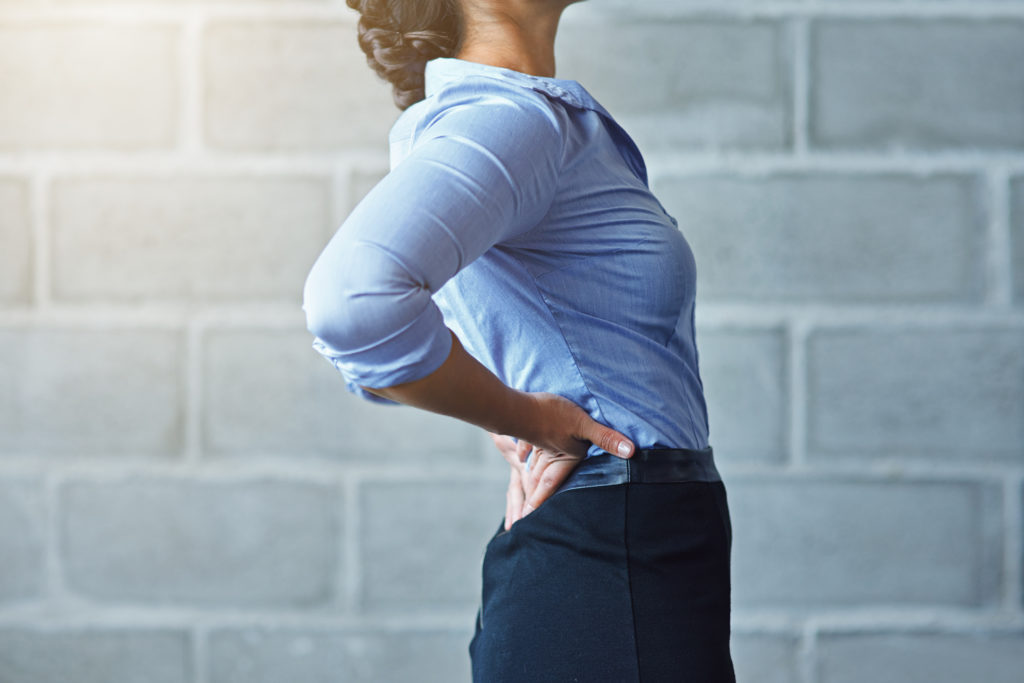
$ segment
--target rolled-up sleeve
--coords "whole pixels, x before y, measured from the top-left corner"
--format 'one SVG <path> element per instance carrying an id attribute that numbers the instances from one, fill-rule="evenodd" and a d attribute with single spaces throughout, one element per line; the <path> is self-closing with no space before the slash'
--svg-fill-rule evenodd
<path id="1" fill-rule="evenodd" d="M 483 89 L 478 87 L 439 93 L 428 122 L 417 137 L 414 149 L 357 205 L 314 263 L 304 286 L 303 305 L 314 348 L 341 372 L 349 390 L 372 402 L 395 403 L 362 390 L 360 385 L 379 389 L 428 376 L 444 363 L 451 349 L 452 337 L 432 296 L 447 281 L 492 246 L 536 227 L 551 205 L 562 161 L 564 138 L 559 119 L 542 94 L 514 86 Z"/>

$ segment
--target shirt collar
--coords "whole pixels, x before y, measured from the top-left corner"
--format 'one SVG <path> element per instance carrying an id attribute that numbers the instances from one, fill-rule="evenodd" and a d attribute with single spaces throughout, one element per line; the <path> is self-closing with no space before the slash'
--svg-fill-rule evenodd
<path id="1" fill-rule="evenodd" d="M 605 110 L 581 84 L 574 80 L 540 77 L 496 66 L 453 58 L 436 58 L 426 63 L 425 76 L 425 95 L 428 97 L 440 90 L 443 85 L 471 75 L 488 76 L 536 90 L 563 101 L 576 108 L 591 109 L 609 117 Z"/>

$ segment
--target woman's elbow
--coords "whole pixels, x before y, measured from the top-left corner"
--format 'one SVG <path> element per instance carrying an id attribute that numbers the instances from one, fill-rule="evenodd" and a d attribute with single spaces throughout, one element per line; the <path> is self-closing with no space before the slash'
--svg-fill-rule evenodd
<path id="1" fill-rule="evenodd" d="M 366 333 L 360 327 L 355 308 L 352 303 L 349 289 L 340 281 L 318 277 L 314 270 L 306 282 L 303 294 L 303 309 L 305 313 L 307 330 L 314 336 L 338 351 L 350 349 L 359 344 L 361 338 L 365 339 Z"/>
<path id="2" fill-rule="evenodd" d="M 355 353 L 376 347 L 384 343 L 407 325 L 409 320 L 415 317 L 421 304 L 416 291 L 398 291 L 377 281 L 356 281 L 351 278 L 330 278 L 322 281 L 312 276 L 307 282 L 303 296 L 307 330 L 316 337 L 338 352 Z"/>

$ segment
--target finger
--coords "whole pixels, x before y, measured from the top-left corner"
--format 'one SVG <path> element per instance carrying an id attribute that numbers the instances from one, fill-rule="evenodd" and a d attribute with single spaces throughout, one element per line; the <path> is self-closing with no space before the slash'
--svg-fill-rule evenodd
<path id="1" fill-rule="evenodd" d="M 633 455 L 635 448 L 633 443 L 622 434 L 589 418 L 583 437 L 607 452 L 625 459 Z"/>
<path id="2" fill-rule="evenodd" d="M 514 450 L 516 446 L 516 442 L 509 435 L 500 435 L 488 432 L 493 442 L 499 449 L 506 450 Z"/>
<path id="3" fill-rule="evenodd" d="M 509 530 L 514 520 L 514 515 L 516 506 L 514 501 L 515 499 L 515 489 L 517 485 L 516 480 L 516 472 L 514 468 L 511 468 L 510 480 L 506 496 L 506 508 L 504 526 L 505 530 Z"/>
<path id="4" fill-rule="evenodd" d="M 529 454 L 533 447 L 530 443 L 520 440 L 516 445 L 516 455 L 520 462 L 525 462 Z"/>
<path id="5" fill-rule="evenodd" d="M 506 530 L 510 528 L 512 524 L 522 516 L 522 509 L 525 498 L 524 496 L 521 479 L 519 472 L 513 468 L 511 472 L 507 501 Z"/>
<path id="6" fill-rule="evenodd" d="M 528 480 L 524 486 L 524 495 L 528 501 L 534 495 L 538 488 L 542 479 L 546 476 L 558 476 L 559 472 L 557 470 L 548 475 L 547 471 L 551 464 L 557 462 L 569 462 L 570 466 L 574 467 L 582 458 L 567 455 L 555 456 L 550 455 L 547 451 L 539 451 L 529 474 Z M 555 485 L 555 489 L 562 482 L 558 481 Z M 569 475 L 566 473 L 561 478 L 562 480 Z"/>
<path id="7" fill-rule="evenodd" d="M 497 447 L 502 456 L 510 465 L 515 466 L 520 463 L 517 454 L 518 447 L 516 443 L 511 437 L 504 435 L 492 435 L 492 439 Z"/>
<path id="8" fill-rule="evenodd" d="M 546 457 L 546 452 L 541 449 L 533 450 L 532 459 L 528 470 L 523 470 L 522 484 L 525 498 L 528 499 L 536 486 L 539 475 L 546 465 L 549 459 Z"/>
<path id="9" fill-rule="evenodd" d="M 579 462 L 577 459 L 562 459 L 558 460 L 550 460 L 544 468 L 532 492 L 528 495 L 523 507 L 523 516 L 527 515 L 538 507 L 553 494 L 556 489 L 563 483 Z"/>

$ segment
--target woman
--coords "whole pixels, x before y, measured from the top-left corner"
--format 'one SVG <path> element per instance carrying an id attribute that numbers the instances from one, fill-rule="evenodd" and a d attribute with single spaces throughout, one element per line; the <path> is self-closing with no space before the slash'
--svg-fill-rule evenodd
<path id="1" fill-rule="evenodd" d="M 567 0 L 347 0 L 360 13 L 359 40 L 371 66 L 392 84 L 401 115 L 390 132 L 392 170 L 352 212 L 315 263 L 305 285 L 303 306 L 315 348 L 343 374 L 348 389 L 370 401 L 407 404 L 467 421 L 488 430 L 511 468 L 506 514 L 484 552 L 482 600 L 470 649 L 474 681 L 734 682 L 729 646 L 731 529 L 725 489 L 713 462 L 694 331 L 695 263 L 686 240 L 648 188 L 644 161 L 630 138 L 578 82 L 554 78 L 554 39 Z"/>

